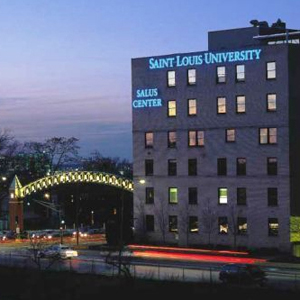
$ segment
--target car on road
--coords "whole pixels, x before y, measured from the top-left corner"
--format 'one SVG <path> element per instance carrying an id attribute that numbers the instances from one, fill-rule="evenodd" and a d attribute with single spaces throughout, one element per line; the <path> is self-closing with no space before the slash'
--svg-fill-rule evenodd
<path id="1" fill-rule="evenodd" d="M 265 271 L 257 265 L 249 264 L 230 263 L 222 266 L 219 275 L 219 279 L 224 283 L 250 284 L 258 284 L 261 286 L 265 284 L 267 280 Z"/>
<path id="2" fill-rule="evenodd" d="M 38 252 L 38 257 L 43 258 L 55 258 L 70 259 L 78 256 L 78 252 L 69 246 L 61 244 L 57 244 L 59 245 L 52 245 Z"/>

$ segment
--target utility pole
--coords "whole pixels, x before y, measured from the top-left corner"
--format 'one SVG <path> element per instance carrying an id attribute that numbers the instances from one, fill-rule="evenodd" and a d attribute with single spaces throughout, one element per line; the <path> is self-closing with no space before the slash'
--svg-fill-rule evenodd
<path id="1" fill-rule="evenodd" d="M 79 202 L 80 198 L 78 190 L 78 184 L 77 182 L 76 188 L 75 205 L 75 218 L 76 234 L 76 244 L 79 245 Z"/>
<path id="2" fill-rule="evenodd" d="M 124 209 L 124 192 L 125 191 L 121 190 L 121 214 L 120 229 L 119 246 L 118 266 L 118 274 L 120 277 L 121 273 L 121 264 L 122 260 L 123 242 L 123 227 Z"/>

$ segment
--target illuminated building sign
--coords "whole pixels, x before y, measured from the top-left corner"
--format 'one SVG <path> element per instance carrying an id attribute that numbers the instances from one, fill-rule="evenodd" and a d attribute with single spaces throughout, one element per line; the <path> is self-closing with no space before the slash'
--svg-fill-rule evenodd
<path id="1" fill-rule="evenodd" d="M 137 89 L 136 94 L 136 98 L 132 103 L 133 108 L 137 108 L 156 107 L 161 107 L 162 105 L 162 99 L 158 98 L 158 88 L 152 88 L 150 89 Z"/>
<path id="2" fill-rule="evenodd" d="M 224 63 L 231 62 L 239 62 L 246 61 L 259 60 L 261 53 L 262 49 L 250 49 L 252 50 L 247 50 L 227 52 L 221 52 L 215 53 L 211 52 L 207 52 L 199 54 L 189 55 L 178 55 L 162 58 L 149 58 L 149 69 L 158 69 L 180 67 L 187 67 L 208 64 Z"/>

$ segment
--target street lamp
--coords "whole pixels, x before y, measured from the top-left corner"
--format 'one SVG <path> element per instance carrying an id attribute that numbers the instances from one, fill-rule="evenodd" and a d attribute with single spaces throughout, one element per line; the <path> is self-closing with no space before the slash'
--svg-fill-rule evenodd
<path id="1" fill-rule="evenodd" d="M 61 244 L 63 244 L 63 230 L 65 222 L 64 220 L 61 220 L 60 233 L 61 240 Z"/>
<path id="2" fill-rule="evenodd" d="M 92 209 L 91 214 L 91 226 L 95 225 L 94 224 L 94 212 Z"/>

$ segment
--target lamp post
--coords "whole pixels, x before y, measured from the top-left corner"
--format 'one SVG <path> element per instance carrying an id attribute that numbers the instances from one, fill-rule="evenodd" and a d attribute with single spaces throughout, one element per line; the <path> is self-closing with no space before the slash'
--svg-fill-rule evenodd
<path id="1" fill-rule="evenodd" d="M 94 212 L 92 209 L 91 214 L 91 226 L 95 225 L 94 224 Z"/>
<path id="2" fill-rule="evenodd" d="M 60 241 L 61 239 L 61 244 L 63 244 L 63 230 L 65 221 L 63 220 L 61 220 L 61 222 L 60 226 L 61 224 L 60 229 L 60 239 L 61 237 Z"/>

